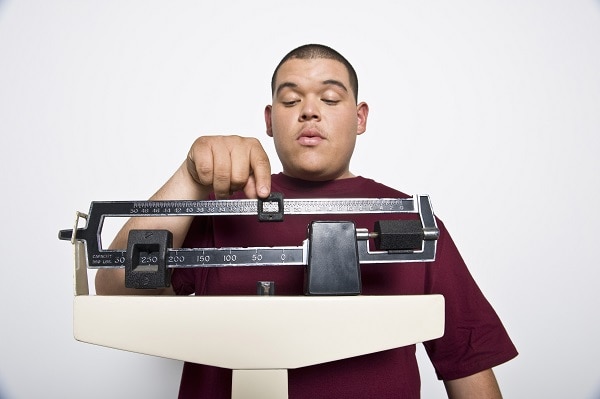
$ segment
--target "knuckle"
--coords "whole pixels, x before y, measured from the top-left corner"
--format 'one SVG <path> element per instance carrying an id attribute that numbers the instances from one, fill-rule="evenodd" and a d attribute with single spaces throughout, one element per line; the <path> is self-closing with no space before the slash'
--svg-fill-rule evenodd
<path id="1" fill-rule="evenodd" d="M 230 181 L 230 176 L 228 173 L 224 172 L 217 172 L 215 171 L 213 175 L 213 184 L 221 185 L 226 184 L 228 185 Z"/>
<path id="2" fill-rule="evenodd" d="M 212 165 L 209 164 L 205 162 L 201 162 L 196 164 L 196 169 L 198 173 L 198 175 L 203 177 L 204 179 L 208 176 L 212 176 L 213 172 L 213 170 Z"/>

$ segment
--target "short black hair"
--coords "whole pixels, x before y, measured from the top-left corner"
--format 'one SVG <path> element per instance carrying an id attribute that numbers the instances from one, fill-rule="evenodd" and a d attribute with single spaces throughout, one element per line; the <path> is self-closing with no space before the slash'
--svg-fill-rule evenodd
<path id="1" fill-rule="evenodd" d="M 283 57 L 275 69 L 271 81 L 272 96 L 275 92 L 275 82 L 277 74 L 281 66 L 287 61 L 291 59 L 330 59 L 335 60 L 343 64 L 346 68 L 348 72 L 350 85 L 354 95 L 355 100 L 358 102 L 358 78 L 355 69 L 345 57 L 335 50 L 327 46 L 319 44 L 307 44 L 296 48 Z"/>

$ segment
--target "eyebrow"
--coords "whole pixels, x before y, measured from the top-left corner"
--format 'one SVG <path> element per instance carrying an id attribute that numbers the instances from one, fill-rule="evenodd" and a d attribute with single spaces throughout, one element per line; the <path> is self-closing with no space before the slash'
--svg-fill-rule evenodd
<path id="1" fill-rule="evenodd" d="M 297 84 L 290 82 L 284 82 L 279 85 L 276 90 L 276 95 L 280 95 L 278 94 L 285 88 L 297 88 L 298 86 Z"/>
<path id="2" fill-rule="evenodd" d="M 348 90 L 345 85 L 341 82 L 337 80 L 331 79 L 323 81 L 323 84 L 328 85 L 333 85 L 337 86 L 341 88 L 345 91 L 348 92 Z"/>
<path id="3" fill-rule="evenodd" d="M 280 95 L 278 94 L 285 88 L 291 88 L 293 89 L 298 88 L 298 84 L 291 82 L 283 82 L 277 87 L 276 91 L 276 95 Z M 334 85 L 339 87 L 345 91 L 348 92 L 348 90 L 346 86 L 341 82 L 337 80 L 333 79 L 329 79 L 322 82 L 323 85 Z"/>

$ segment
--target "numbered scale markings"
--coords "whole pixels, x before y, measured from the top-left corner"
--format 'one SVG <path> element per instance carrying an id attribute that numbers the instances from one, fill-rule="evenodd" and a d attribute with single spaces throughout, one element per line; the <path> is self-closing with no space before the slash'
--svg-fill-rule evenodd
<path id="1" fill-rule="evenodd" d="M 84 242 L 86 248 L 88 268 L 115 268 L 124 267 L 127 254 L 125 250 L 111 250 L 101 249 L 101 233 L 103 222 L 106 217 L 157 216 L 207 216 L 232 215 L 260 215 L 260 208 L 265 212 L 278 211 L 285 215 L 304 214 L 313 214 L 418 213 L 426 235 L 422 250 L 409 253 L 370 252 L 368 246 L 368 231 L 361 232 L 361 238 L 357 242 L 361 263 L 409 261 L 423 261 L 432 260 L 435 256 L 435 246 L 438 230 L 428 196 L 423 195 L 411 198 L 355 199 L 282 199 L 278 202 L 267 200 L 160 201 L 134 201 L 92 202 L 88 215 L 78 212 L 73 230 L 60 230 L 59 238 L 63 240 L 80 241 Z M 166 249 L 166 260 L 168 268 L 192 267 L 251 266 L 274 265 L 307 265 L 309 241 L 305 240 L 301 246 L 280 247 L 224 248 L 196 248 Z M 153 269 L 158 261 L 158 253 L 149 250 L 140 252 L 136 264 L 141 268 Z M 81 218 L 88 220 L 84 228 L 78 227 Z M 433 233 L 432 237 L 426 238 L 428 233 Z"/>

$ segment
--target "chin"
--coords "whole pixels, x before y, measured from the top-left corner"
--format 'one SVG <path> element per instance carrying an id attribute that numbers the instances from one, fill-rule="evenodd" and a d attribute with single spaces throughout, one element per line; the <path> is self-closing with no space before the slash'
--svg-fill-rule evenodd
<path id="1" fill-rule="evenodd" d="M 339 177 L 338 174 L 328 171 L 320 169 L 308 168 L 303 169 L 295 169 L 289 172 L 283 171 L 288 175 L 300 179 L 312 181 L 324 181 L 333 180 Z"/>

